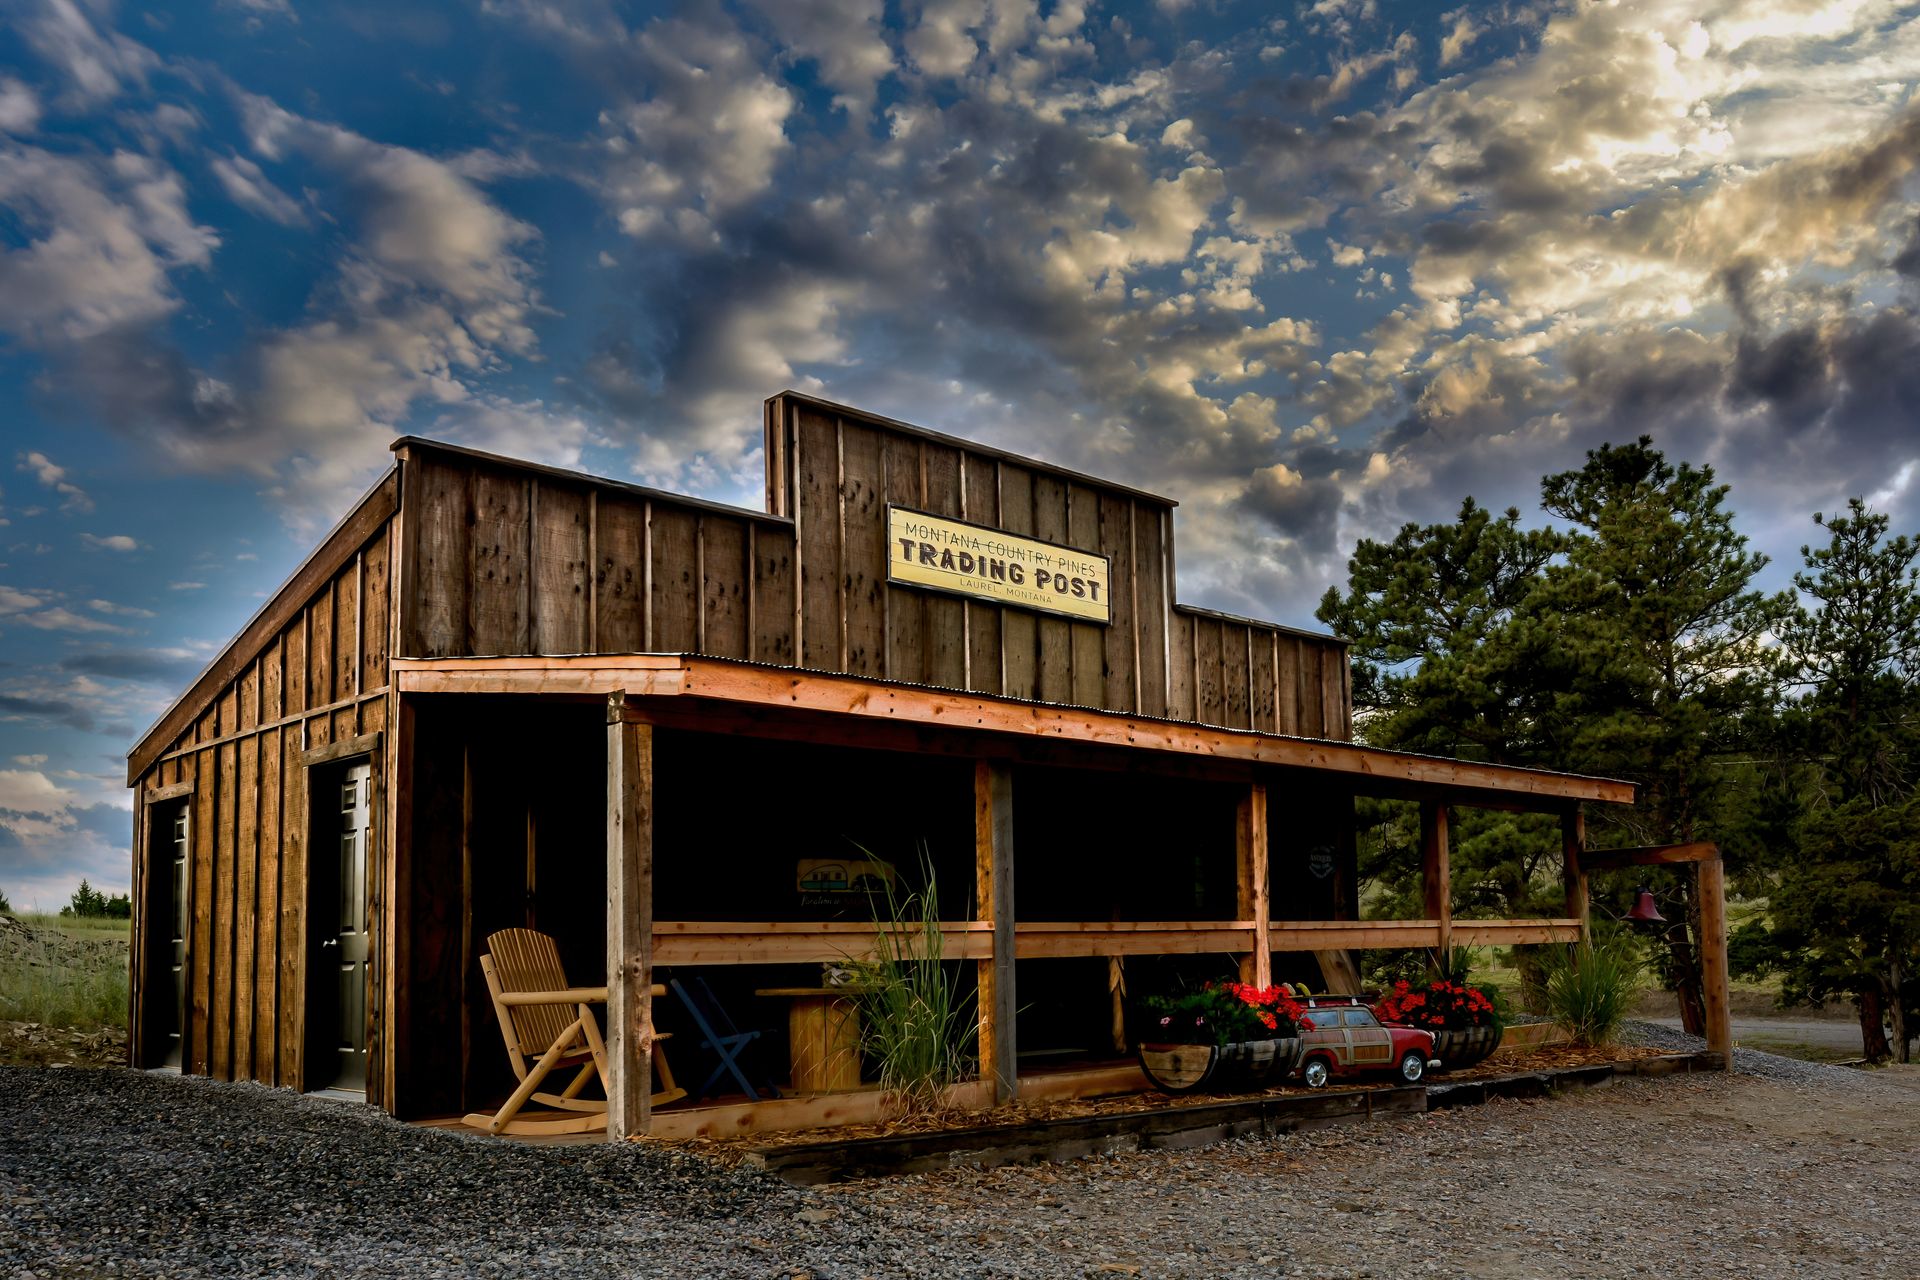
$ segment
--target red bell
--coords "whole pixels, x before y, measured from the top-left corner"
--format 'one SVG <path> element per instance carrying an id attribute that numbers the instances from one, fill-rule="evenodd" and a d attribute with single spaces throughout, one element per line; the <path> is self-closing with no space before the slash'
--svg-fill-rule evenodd
<path id="1" fill-rule="evenodd" d="M 1639 923 L 1665 923 L 1665 918 L 1659 913 L 1652 892 L 1642 887 L 1638 892 L 1636 902 L 1625 918 L 1629 921 Z"/>

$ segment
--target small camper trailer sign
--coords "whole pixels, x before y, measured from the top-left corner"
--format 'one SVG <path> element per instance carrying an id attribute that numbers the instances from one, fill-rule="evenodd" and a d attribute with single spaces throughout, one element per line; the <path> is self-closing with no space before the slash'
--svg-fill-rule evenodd
<path id="1" fill-rule="evenodd" d="M 889 505 L 888 510 L 888 581 L 1059 614 L 1078 620 L 1109 624 L 1111 619 L 1109 562 L 1102 556 L 986 527 Z"/>

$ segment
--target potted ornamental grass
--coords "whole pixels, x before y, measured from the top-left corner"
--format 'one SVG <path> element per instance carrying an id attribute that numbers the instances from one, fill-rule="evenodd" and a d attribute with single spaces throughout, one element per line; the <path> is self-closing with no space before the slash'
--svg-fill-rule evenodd
<path id="1" fill-rule="evenodd" d="M 1381 1023 L 1430 1030 L 1435 1038 L 1434 1052 L 1444 1070 L 1471 1066 L 1493 1054 L 1502 1037 L 1502 1023 L 1492 997 L 1481 988 L 1443 977 L 1418 986 L 1404 980 L 1396 982 L 1386 997 L 1373 1005 Z"/>
<path id="2" fill-rule="evenodd" d="M 1228 981 L 1172 996 L 1151 997 L 1143 1002 L 1138 1025 L 1137 1050 L 1142 1067 L 1156 1087 L 1171 1094 L 1256 1088 L 1281 1079 L 1298 1066 L 1302 1055 L 1301 1028 L 1312 1026 L 1304 1008 L 1284 986 L 1259 987 Z"/>

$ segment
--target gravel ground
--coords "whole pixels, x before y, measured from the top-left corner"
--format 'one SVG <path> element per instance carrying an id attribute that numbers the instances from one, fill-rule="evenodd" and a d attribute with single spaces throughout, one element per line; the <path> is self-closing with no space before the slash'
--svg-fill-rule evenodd
<path id="1" fill-rule="evenodd" d="M 1920 1218 L 1920 1068 L 1871 1074 L 1771 1058 L 1761 1074 L 1637 1079 L 1553 1100 L 1510 1102 L 1203 1149 L 1139 1153 L 1051 1166 L 959 1171 L 801 1191 L 748 1171 L 723 1171 L 694 1156 L 639 1146 L 534 1147 L 399 1125 L 365 1109 L 260 1088 L 105 1070 L 0 1067 L 0 1280 L 31 1276 L 478 1276 L 531 1273 L 577 1276 L 1328 1276 L 1912 1276 L 1911 1225 Z"/>
<path id="2" fill-rule="evenodd" d="M 1788 1083 L 1844 1087 L 1844 1081 L 1861 1079 L 1861 1073 L 1855 1069 L 1740 1048 L 1736 1039 L 1734 1058 L 1736 1072 Z M 1696 1052 L 1706 1049 L 1705 1039 L 1662 1024 L 1645 1021 L 1631 1021 L 1626 1024 L 1625 1042 L 1675 1052 Z"/>

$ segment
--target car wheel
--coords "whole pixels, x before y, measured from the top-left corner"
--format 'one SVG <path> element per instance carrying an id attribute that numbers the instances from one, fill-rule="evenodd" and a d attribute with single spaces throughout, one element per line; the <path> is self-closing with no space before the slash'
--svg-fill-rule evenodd
<path id="1" fill-rule="evenodd" d="M 1404 1082 L 1411 1084 L 1419 1083 L 1425 1075 L 1426 1064 L 1424 1056 L 1417 1051 L 1408 1051 L 1401 1059 L 1399 1065 L 1399 1073 Z"/>
<path id="2" fill-rule="evenodd" d="M 1316 1057 L 1305 1064 L 1302 1073 L 1303 1081 L 1310 1090 L 1322 1088 L 1327 1084 L 1330 1077 L 1329 1065 L 1325 1059 Z"/>

